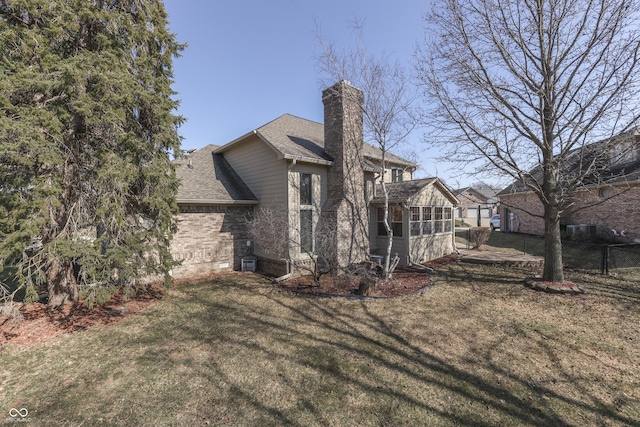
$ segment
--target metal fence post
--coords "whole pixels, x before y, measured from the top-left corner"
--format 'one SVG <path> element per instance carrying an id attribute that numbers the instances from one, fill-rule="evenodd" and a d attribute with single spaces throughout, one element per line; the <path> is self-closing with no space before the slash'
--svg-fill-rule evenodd
<path id="1" fill-rule="evenodd" d="M 609 265 L 610 251 L 610 247 L 607 243 L 603 246 L 602 273 L 603 274 L 608 275 L 609 273 Z"/>

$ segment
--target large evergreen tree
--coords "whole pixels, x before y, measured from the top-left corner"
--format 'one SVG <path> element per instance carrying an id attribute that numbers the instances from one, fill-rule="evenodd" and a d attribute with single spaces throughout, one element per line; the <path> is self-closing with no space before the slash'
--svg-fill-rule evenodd
<path id="1" fill-rule="evenodd" d="M 169 242 L 175 227 L 177 181 L 171 160 L 181 149 L 177 128 L 183 119 L 173 114 L 178 102 L 172 99 L 172 60 L 183 48 L 167 30 L 167 17 L 162 0 L 0 0 L 0 263 L 15 270 L 18 282 L 27 292 L 27 299 L 34 299 L 36 287 L 48 287 L 49 308 L 58 308 L 84 297 L 89 301 L 100 300 L 119 288 L 135 289 L 137 279 L 153 274 L 167 275 L 173 263 L 169 250 Z"/>

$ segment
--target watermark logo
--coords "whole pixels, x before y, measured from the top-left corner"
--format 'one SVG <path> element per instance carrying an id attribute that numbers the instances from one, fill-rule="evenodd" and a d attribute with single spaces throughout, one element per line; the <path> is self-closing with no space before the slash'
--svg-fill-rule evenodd
<path id="1" fill-rule="evenodd" d="M 9 411 L 9 415 L 13 421 L 29 421 L 25 418 L 27 417 L 29 412 L 28 412 L 27 408 L 22 407 L 24 408 L 11 408 Z"/>

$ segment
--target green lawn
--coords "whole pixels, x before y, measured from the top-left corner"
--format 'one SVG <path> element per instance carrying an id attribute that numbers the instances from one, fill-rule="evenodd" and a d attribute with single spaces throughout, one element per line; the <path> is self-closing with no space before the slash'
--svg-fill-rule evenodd
<path id="1" fill-rule="evenodd" d="M 11 408 L 27 408 L 29 426 L 162 426 L 237 425 L 348 426 L 515 426 L 627 426 L 640 424 L 640 285 L 617 278 L 572 274 L 571 278 L 587 290 L 584 296 L 560 296 L 534 292 L 521 285 L 521 279 L 530 272 L 456 263 L 436 277 L 436 286 L 420 296 L 368 302 L 296 297 L 279 292 L 271 283 L 253 274 L 235 274 L 210 282 L 173 288 L 161 302 L 117 324 L 64 336 L 51 343 L 21 349 L 10 343 L 0 350 L 0 422 L 16 425 L 8 415 Z"/>

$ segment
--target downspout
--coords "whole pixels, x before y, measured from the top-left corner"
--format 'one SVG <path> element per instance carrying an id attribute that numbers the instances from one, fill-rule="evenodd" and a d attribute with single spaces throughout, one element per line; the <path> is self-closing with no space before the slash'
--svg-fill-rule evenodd
<path id="1" fill-rule="evenodd" d="M 278 277 L 274 279 L 274 282 L 278 283 L 285 280 L 290 278 L 292 275 L 293 274 L 291 264 L 290 262 L 286 261 L 288 268 L 289 272 L 286 274 L 282 276 Z"/>
<path id="2" fill-rule="evenodd" d="M 418 267 L 424 269 L 425 271 L 432 272 L 432 273 L 436 271 L 433 268 L 426 266 L 422 264 L 417 263 L 412 260 L 411 255 L 409 255 L 409 265 L 416 267 Z"/>
<path id="3" fill-rule="evenodd" d="M 454 231 L 453 238 L 453 248 L 456 254 L 460 255 L 461 253 L 459 249 L 457 247 L 455 239 L 455 233 Z"/>
<path id="4" fill-rule="evenodd" d="M 459 255 L 461 254 L 460 250 L 458 249 L 456 244 L 455 225 L 455 219 L 453 214 L 452 216 L 452 231 L 453 229 L 452 236 L 452 243 L 454 251 Z"/>

